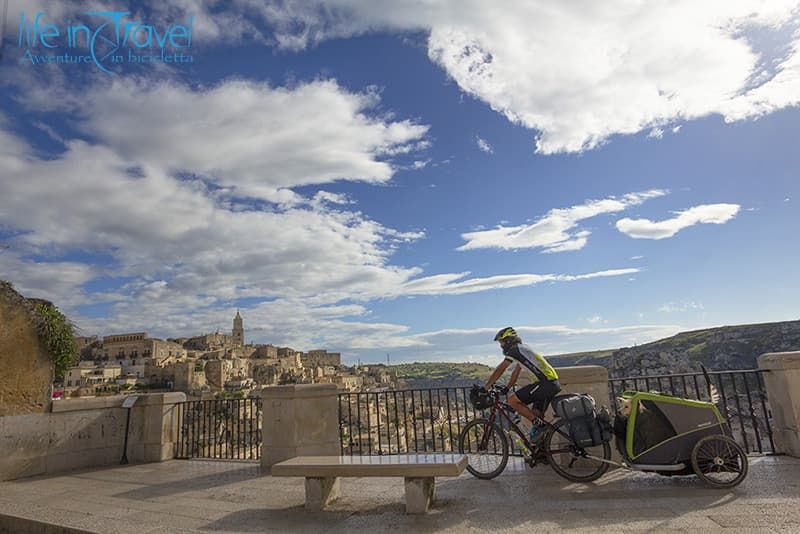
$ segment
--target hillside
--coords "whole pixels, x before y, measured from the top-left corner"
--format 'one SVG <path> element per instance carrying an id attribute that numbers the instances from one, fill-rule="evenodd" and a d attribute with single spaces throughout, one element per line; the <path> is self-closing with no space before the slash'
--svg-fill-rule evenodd
<path id="1" fill-rule="evenodd" d="M 674 373 L 696 371 L 701 363 L 710 369 L 718 370 L 739 369 L 751 369 L 757 367 L 757 358 L 763 353 L 800 350 L 800 321 L 781 322 L 720 327 L 679 333 L 674 336 L 639 346 L 619 349 L 613 352 L 610 359 L 609 371 L 612 376 L 624 376 L 649 374 Z"/>
<path id="2" fill-rule="evenodd" d="M 450 386 L 469 386 L 476 382 L 485 382 L 493 369 L 483 364 L 471 363 L 415 362 L 407 364 L 390 365 L 390 370 L 396 372 L 398 377 L 403 379 L 409 388 L 428 388 Z"/>
<path id="3" fill-rule="evenodd" d="M 762 353 L 800 350 L 800 320 L 783 322 L 728 326 L 683 332 L 670 337 L 633 347 L 547 356 L 555 366 L 578 365 L 601 365 L 608 368 L 612 377 L 689 372 L 698 370 L 701 363 L 710 369 L 718 370 L 733 369 L 749 369 L 757 367 L 757 359 Z"/>

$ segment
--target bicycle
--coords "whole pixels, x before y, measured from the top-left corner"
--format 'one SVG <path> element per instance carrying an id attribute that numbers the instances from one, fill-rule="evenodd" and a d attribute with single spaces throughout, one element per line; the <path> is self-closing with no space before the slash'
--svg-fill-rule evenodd
<path id="1" fill-rule="evenodd" d="M 568 420 L 558 419 L 552 422 L 540 418 L 537 423 L 544 426 L 544 436 L 534 444 L 509 415 L 515 411 L 500 397 L 508 392 L 508 387 L 495 385 L 486 393 L 485 402 L 474 406 L 478 409 L 492 408 L 488 417 L 479 417 L 467 423 L 459 436 L 459 452 L 468 456 L 467 470 L 476 478 L 491 479 L 502 473 L 509 461 L 509 435 L 520 447 L 527 465 L 533 467 L 540 463 L 547 463 L 558 475 L 572 482 L 592 482 L 605 474 L 611 463 L 611 448 L 608 442 L 592 447 L 580 447 L 570 437 Z"/>

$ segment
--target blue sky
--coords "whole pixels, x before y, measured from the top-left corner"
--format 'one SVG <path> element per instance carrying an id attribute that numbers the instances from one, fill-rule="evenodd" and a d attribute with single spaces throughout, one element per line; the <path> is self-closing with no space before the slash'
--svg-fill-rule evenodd
<path id="1" fill-rule="evenodd" d="M 229 329 L 233 313 L 240 307 L 249 341 L 342 351 L 346 361 L 429 361 L 438 360 L 496 362 L 493 331 L 513 324 L 530 344 L 546 354 L 624 346 L 706 326 L 796 319 L 800 288 L 796 278 L 800 155 L 795 147 L 800 121 L 800 39 L 797 3 L 724 2 L 698 8 L 690 2 L 625 8 L 511 2 L 502 9 L 444 0 L 410 8 L 399 2 L 214 3 L 194 0 L 177 3 L 23 3 L 11 0 L 0 73 L 0 273 L 27 295 L 52 299 L 88 335 L 144 330 L 160 338 Z M 17 46 L 19 12 L 62 26 L 71 20 L 99 23 L 80 14 L 99 5 L 132 11 L 128 18 L 161 30 L 193 19 L 192 64 L 110 65 L 111 76 L 93 65 L 35 65 L 20 60 L 29 48 Z M 38 46 L 35 54 L 67 52 Z"/>

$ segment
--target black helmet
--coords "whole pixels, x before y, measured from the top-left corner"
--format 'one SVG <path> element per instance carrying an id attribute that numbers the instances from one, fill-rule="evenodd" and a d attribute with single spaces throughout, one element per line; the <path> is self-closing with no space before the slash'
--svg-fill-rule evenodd
<path id="1" fill-rule="evenodd" d="M 513 327 L 505 327 L 499 331 L 494 338 L 494 342 L 503 342 L 503 340 L 507 340 L 510 338 L 518 338 L 517 334 Z"/>

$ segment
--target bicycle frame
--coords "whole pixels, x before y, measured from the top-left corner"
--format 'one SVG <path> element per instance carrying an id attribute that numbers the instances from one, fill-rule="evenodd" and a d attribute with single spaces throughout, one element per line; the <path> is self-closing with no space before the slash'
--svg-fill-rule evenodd
<path id="1" fill-rule="evenodd" d="M 522 439 L 524 445 L 529 451 L 533 451 L 538 447 L 529 441 L 528 437 L 511 418 L 508 412 L 512 407 L 499 399 L 495 399 L 487 424 L 490 428 L 497 420 L 504 418 L 510 428 L 514 430 Z M 548 429 L 552 429 L 572 443 L 571 437 L 559 429 L 554 427 L 552 423 L 540 417 L 540 421 L 545 424 Z M 481 449 L 485 449 L 488 445 L 489 432 L 484 432 L 480 447 Z"/>

